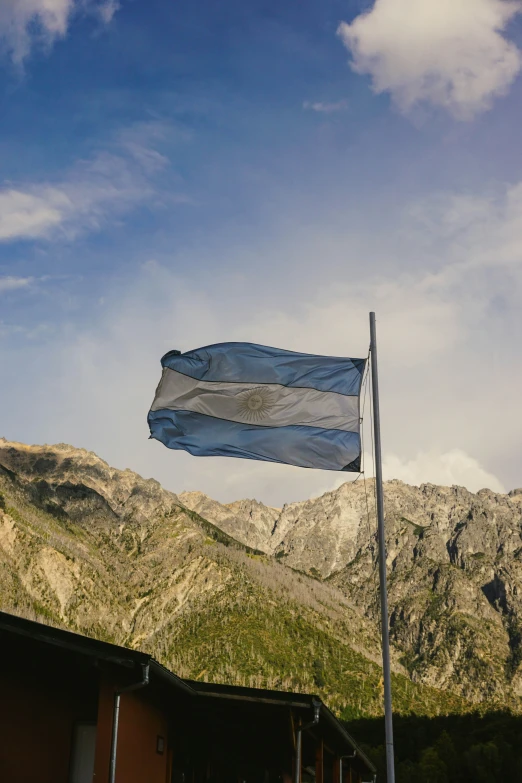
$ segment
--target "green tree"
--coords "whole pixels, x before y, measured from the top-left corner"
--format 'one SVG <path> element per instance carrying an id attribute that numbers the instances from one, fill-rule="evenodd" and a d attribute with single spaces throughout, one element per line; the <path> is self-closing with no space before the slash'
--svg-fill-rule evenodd
<path id="1" fill-rule="evenodd" d="M 366 746 L 361 742 L 360 748 L 370 757 L 376 768 L 378 781 L 384 783 L 386 780 L 386 751 L 384 746 L 382 745 L 372 747 Z"/>
<path id="2" fill-rule="evenodd" d="M 422 752 L 419 765 L 420 779 L 424 783 L 449 783 L 446 765 L 439 757 L 435 748 L 430 747 Z"/>
<path id="3" fill-rule="evenodd" d="M 517 771 L 517 759 L 513 747 L 501 736 L 495 736 L 493 741 L 498 751 L 501 761 L 501 780 L 522 780 L 522 778 Z"/>
<path id="4" fill-rule="evenodd" d="M 313 680 L 315 685 L 319 688 L 323 688 L 326 683 L 325 678 L 324 665 L 323 660 L 315 659 L 312 664 Z"/>
<path id="5" fill-rule="evenodd" d="M 452 739 L 447 731 L 443 731 L 438 738 L 434 746 L 440 760 L 446 765 L 447 776 L 449 783 L 457 783 L 460 779 L 460 757 L 456 750 Z"/>
<path id="6" fill-rule="evenodd" d="M 493 783 L 502 780 L 502 759 L 498 749 L 494 742 L 473 745 L 465 755 L 465 760 L 467 769 L 474 783 Z"/>
<path id="7" fill-rule="evenodd" d="M 397 770 L 397 776 L 396 774 L 397 783 L 418 783 L 420 779 L 420 772 L 418 764 L 408 760 L 398 763 Z"/>

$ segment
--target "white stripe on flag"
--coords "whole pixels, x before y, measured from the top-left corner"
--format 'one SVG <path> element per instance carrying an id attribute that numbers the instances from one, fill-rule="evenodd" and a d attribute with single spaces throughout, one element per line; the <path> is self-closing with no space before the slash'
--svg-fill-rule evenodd
<path id="1" fill-rule="evenodd" d="M 359 432 L 359 400 L 357 396 L 348 396 L 333 392 L 323 392 L 307 388 L 286 387 L 278 384 L 232 383 L 226 382 L 208 382 L 192 378 L 165 367 L 151 410 L 171 409 L 191 411 L 231 421 L 269 427 L 282 427 L 292 425 L 302 425 L 353 432 Z"/>

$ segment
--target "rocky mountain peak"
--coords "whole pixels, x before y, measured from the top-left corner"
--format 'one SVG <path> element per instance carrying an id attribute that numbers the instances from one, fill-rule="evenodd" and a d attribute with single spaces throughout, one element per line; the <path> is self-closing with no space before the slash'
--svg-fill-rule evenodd
<path id="1" fill-rule="evenodd" d="M 272 509 L 253 498 L 222 504 L 199 492 L 170 493 L 151 479 L 115 469 L 90 452 L 63 444 L 32 446 L 0 440 L 0 482 L 9 496 L 0 496 L 0 564 L 11 577 L 11 594 L 23 590 L 64 618 L 97 617 L 101 626 L 114 628 L 119 621 L 134 641 L 153 637 L 180 608 L 211 594 L 213 602 L 230 593 L 230 584 L 244 585 L 244 569 L 239 577 L 236 541 L 250 548 L 240 563 L 261 590 L 292 591 L 292 600 L 305 602 L 318 623 L 328 605 L 333 627 L 348 615 L 367 656 L 378 656 L 377 635 L 367 625 L 377 628 L 379 614 L 374 481 L 359 479 L 314 498 Z M 414 682 L 456 693 L 475 702 L 485 698 L 503 704 L 520 704 L 522 681 L 522 491 L 514 490 L 508 494 L 433 485 L 410 486 L 400 481 L 385 482 L 386 533 L 391 632 L 396 667 L 401 663 Z M 270 623 L 278 623 L 279 599 L 264 591 L 260 606 L 276 606 Z M 108 596 L 118 593 L 118 619 L 114 619 Z M 212 542 L 229 547 L 210 558 Z M 96 547 L 102 553 L 95 573 L 93 564 Z M 96 596 L 96 608 L 86 607 L 87 596 Z M 234 605 L 241 613 L 247 590 Z M 223 633 L 221 620 L 209 634 Z M 310 583 L 327 592 L 310 592 Z M 252 550 L 266 552 L 260 559 Z"/>
<path id="2" fill-rule="evenodd" d="M 65 444 L 51 445 L 29 445 L 8 441 L 2 438 L 0 442 L 0 464 L 27 482 L 37 504 L 44 497 L 47 506 L 60 506 L 62 502 L 61 495 L 68 494 L 68 505 L 66 511 L 76 518 L 81 519 L 87 509 L 97 507 L 101 510 L 107 508 L 113 513 L 115 524 L 131 516 L 136 520 L 167 513 L 178 501 L 176 495 L 163 489 L 155 479 L 144 479 L 129 469 L 121 470 L 113 468 L 92 452 Z"/>
<path id="3" fill-rule="evenodd" d="M 241 500 L 226 504 L 222 504 L 210 498 L 203 493 L 197 492 L 183 492 L 178 495 L 180 502 L 186 507 L 208 520 L 239 541 L 252 548 L 265 552 L 271 552 L 270 540 L 273 528 L 279 512 L 255 500 Z"/>

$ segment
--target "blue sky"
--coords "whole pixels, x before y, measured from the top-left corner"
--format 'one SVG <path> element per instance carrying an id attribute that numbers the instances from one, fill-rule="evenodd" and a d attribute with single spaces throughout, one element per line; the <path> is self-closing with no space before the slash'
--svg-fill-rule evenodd
<path id="1" fill-rule="evenodd" d="M 385 469 L 387 477 L 507 490 L 522 483 L 520 384 L 522 217 L 522 162 L 519 139 L 522 116 L 522 17 L 519 6 L 499 0 L 408 0 L 222 3 L 181 0 L 4 0 L 0 12 L 0 360 L 2 368 L 0 436 L 26 442 L 67 442 L 93 450 L 114 465 L 155 477 L 172 490 L 200 489 L 225 501 L 247 495 L 275 504 L 307 497 L 335 485 L 336 476 L 277 466 L 218 459 L 197 460 L 147 440 L 146 415 L 158 378 L 161 353 L 229 339 L 250 340 L 297 350 L 365 356 L 368 342 L 367 312 L 376 309 L 380 327 Z"/>

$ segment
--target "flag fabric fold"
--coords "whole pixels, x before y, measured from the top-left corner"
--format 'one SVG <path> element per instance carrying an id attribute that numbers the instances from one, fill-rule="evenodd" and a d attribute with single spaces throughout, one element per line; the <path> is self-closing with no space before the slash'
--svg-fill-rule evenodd
<path id="1" fill-rule="evenodd" d="M 148 418 L 151 437 L 174 449 L 183 449 L 196 456 L 228 456 L 284 463 L 303 467 L 356 472 L 360 472 L 360 393 L 366 360 L 304 354 L 247 343 L 220 343 L 184 353 L 172 350 L 161 359 L 163 371 Z"/>

